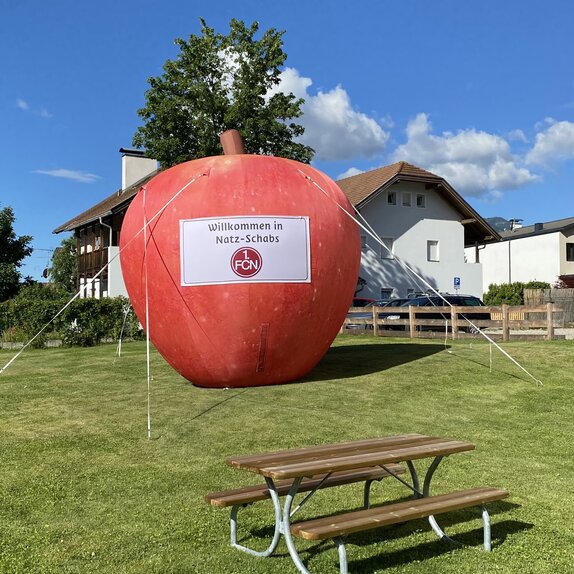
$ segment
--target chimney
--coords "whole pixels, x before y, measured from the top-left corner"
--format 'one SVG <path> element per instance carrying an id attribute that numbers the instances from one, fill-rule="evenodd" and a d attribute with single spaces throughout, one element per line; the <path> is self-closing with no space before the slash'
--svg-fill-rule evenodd
<path id="1" fill-rule="evenodd" d="M 534 231 L 537 232 L 539 232 L 543 230 L 544 224 L 542 223 L 535 223 L 534 227 Z"/>
<path id="2" fill-rule="evenodd" d="M 145 152 L 141 150 L 120 148 L 120 153 L 122 153 L 122 192 L 132 185 L 149 175 L 158 169 L 158 164 L 157 160 L 145 157 Z"/>
<path id="3" fill-rule="evenodd" d="M 522 219 L 518 219 L 514 218 L 509 220 L 511 232 L 522 228 Z"/>

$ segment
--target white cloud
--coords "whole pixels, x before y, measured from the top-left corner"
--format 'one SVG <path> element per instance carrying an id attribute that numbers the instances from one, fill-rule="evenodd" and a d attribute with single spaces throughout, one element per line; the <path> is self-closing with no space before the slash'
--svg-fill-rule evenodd
<path id="1" fill-rule="evenodd" d="M 494 198 L 500 190 L 516 188 L 537 180 L 538 176 L 521 166 L 517 158 L 512 153 L 508 143 L 503 137 L 472 129 L 461 130 L 457 133 L 445 132 L 439 136 L 432 134 L 432 127 L 426 114 L 421 113 L 407 124 L 407 142 L 397 147 L 392 155 L 394 161 L 404 160 L 444 177 L 456 190 L 463 194 Z"/>
<path id="2" fill-rule="evenodd" d="M 336 178 L 337 180 L 342 179 L 363 173 L 365 171 L 354 167 L 351 167 L 341 174 Z"/>
<path id="3" fill-rule="evenodd" d="M 354 109 L 346 91 L 340 85 L 329 91 L 320 91 L 314 96 L 307 91 L 312 84 L 312 79 L 301 76 L 296 69 L 286 68 L 281 75 L 281 84 L 273 91 L 292 92 L 297 98 L 304 98 L 305 102 L 302 107 L 303 115 L 299 120 L 305 128 L 305 132 L 299 141 L 315 149 L 317 159 L 326 160 L 349 160 L 361 157 L 370 158 L 382 153 L 389 135 L 379 122 L 365 114 Z M 385 117 L 384 121 L 388 125 L 390 119 Z"/>
<path id="4" fill-rule="evenodd" d="M 566 121 L 557 121 L 551 118 L 546 118 L 543 131 L 539 131 L 536 135 L 534 146 L 526 155 L 526 162 L 530 164 L 535 164 L 543 166 L 549 166 L 568 159 L 574 159 L 574 123 Z"/>
<path id="5" fill-rule="evenodd" d="M 52 114 L 45 108 L 35 109 L 31 108 L 28 102 L 24 99 L 18 98 L 16 101 L 16 107 L 23 111 L 30 112 L 43 118 L 48 119 L 52 117 Z"/>
<path id="6" fill-rule="evenodd" d="M 529 142 L 524 132 L 520 129 L 516 129 L 511 131 L 508 134 L 508 139 L 512 141 L 519 141 L 525 143 Z"/>
<path id="7" fill-rule="evenodd" d="M 59 178 L 67 179 L 82 183 L 92 183 L 101 178 L 94 174 L 86 172 L 76 170 L 62 169 L 55 169 L 53 170 L 35 170 L 33 173 L 41 174 Z"/>

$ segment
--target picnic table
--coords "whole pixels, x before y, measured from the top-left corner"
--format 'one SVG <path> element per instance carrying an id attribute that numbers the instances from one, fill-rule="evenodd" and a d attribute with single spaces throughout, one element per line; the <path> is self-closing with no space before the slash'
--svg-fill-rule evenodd
<path id="1" fill-rule="evenodd" d="M 231 519 L 231 542 L 234 547 L 257 556 L 266 557 L 273 553 L 283 535 L 294 565 L 304 574 L 311 574 L 298 554 L 293 538 L 298 537 L 309 540 L 333 539 L 338 549 L 341 574 L 348 573 L 344 537 L 349 534 L 379 528 L 386 525 L 427 517 L 432 528 L 441 539 L 450 541 L 435 519 L 435 515 L 457 509 L 475 506 L 482 507 L 485 550 L 491 550 L 490 521 L 484 504 L 507 497 L 508 491 L 496 488 L 475 488 L 434 496 L 430 494 L 431 480 L 443 457 L 472 450 L 476 447 L 471 442 L 412 433 L 401 435 L 284 450 L 252 455 L 232 457 L 226 460 L 227 464 L 237 469 L 254 473 L 263 477 L 266 483 L 207 495 L 206 501 L 215 506 L 232 506 Z M 319 489 L 361 481 L 365 482 L 364 509 L 292 524 L 292 516 Z M 237 517 L 239 508 L 262 499 L 271 499 L 274 508 L 275 524 L 273 539 L 266 550 L 259 552 L 237 543 Z M 371 481 L 384 478 L 396 479 L 411 491 L 413 496 L 406 501 L 370 507 L 369 488 Z M 433 458 L 421 481 L 414 461 Z M 305 498 L 293 509 L 294 499 L 299 492 L 307 492 Z M 402 476 L 408 470 L 410 481 L 405 480 Z M 281 505 L 282 495 L 285 499 Z"/>

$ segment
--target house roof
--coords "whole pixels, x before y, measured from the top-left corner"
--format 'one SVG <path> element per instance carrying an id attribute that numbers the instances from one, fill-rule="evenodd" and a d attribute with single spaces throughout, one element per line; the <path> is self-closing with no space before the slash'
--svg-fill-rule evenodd
<path id="1" fill-rule="evenodd" d="M 500 234 L 484 220 L 448 183 L 444 178 L 403 161 L 336 181 L 356 209 L 359 210 L 375 197 L 394 184 L 400 181 L 406 181 L 424 183 L 427 188 L 435 190 L 442 198 L 456 209 L 461 215 L 461 221 L 465 229 L 465 245 L 472 245 L 478 242 L 483 243 L 500 240 Z"/>
<path id="2" fill-rule="evenodd" d="M 66 231 L 71 231 L 97 221 L 102 217 L 110 215 L 126 207 L 142 186 L 160 171 L 156 170 L 149 175 L 128 187 L 124 191 L 120 189 L 97 204 L 66 222 L 53 230 L 53 233 L 58 233 Z"/>
<path id="3" fill-rule="evenodd" d="M 524 226 L 516 229 L 501 232 L 502 240 L 506 241 L 526 237 L 571 230 L 574 229 L 574 217 L 573 217 L 547 222 L 532 224 L 534 225 Z"/>
<path id="4" fill-rule="evenodd" d="M 390 186 L 400 181 L 409 181 L 423 183 L 437 192 L 461 214 L 461 222 L 465 227 L 465 245 L 500 240 L 500 235 L 442 178 L 430 172 L 403 161 L 336 181 L 355 208 L 359 210 L 367 203 Z M 101 217 L 108 216 L 126 207 L 144 184 L 157 174 L 157 170 L 124 190 L 120 189 L 97 204 L 56 228 L 53 233 L 71 231 L 97 221 Z"/>

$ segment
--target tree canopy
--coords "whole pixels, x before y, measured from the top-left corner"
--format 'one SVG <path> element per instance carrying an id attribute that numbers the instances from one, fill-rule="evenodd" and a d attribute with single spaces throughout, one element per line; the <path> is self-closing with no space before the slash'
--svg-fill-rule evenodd
<path id="1" fill-rule="evenodd" d="M 0 301 L 4 301 L 16 295 L 20 287 L 20 283 L 22 278 L 19 270 L 25 257 L 29 256 L 33 251 L 30 245 L 33 237 L 26 235 L 18 237 L 14 230 L 15 217 L 12 207 L 4 207 L 0 212 Z"/>
<path id="2" fill-rule="evenodd" d="M 150 78 L 145 105 L 137 113 L 145 122 L 137 130 L 133 138 L 133 145 L 144 149 L 164 167 L 202 157 L 222 154 L 219 135 L 226 130 L 235 128 L 241 133 L 247 153 L 279 156 L 309 163 L 314 153 L 313 149 L 295 141 L 305 131 L 302 126 L 292 121 L 302 115 L 301 106 L 304 100 L 277 90 L 280 80 L 281 67 L 287 58 L 282 48 L 282 32 L 270 28 L 258 39 L 254 38 L 260 28 L 256 21 L 248 27 L 243 21 L 231 20 L 228 36 L 217 33 L 201 19 L 201 35 L 191 35 L 188 41 L 176 39 L 180 52 L 175 60 L 166 60 L 163 76 Z"/>
<path id="3" fill-rule="evenodd" d="M 65 292 L 70 293 L 74 292 L 76 288 L 77 269 L 76 250 L 76 239 L 72 236 L 62 240 L 60 246 L 55 249 L 51 259 L 51 264 L 48 270 L 48 277 L 50 282 L 61 289 Z"/>

